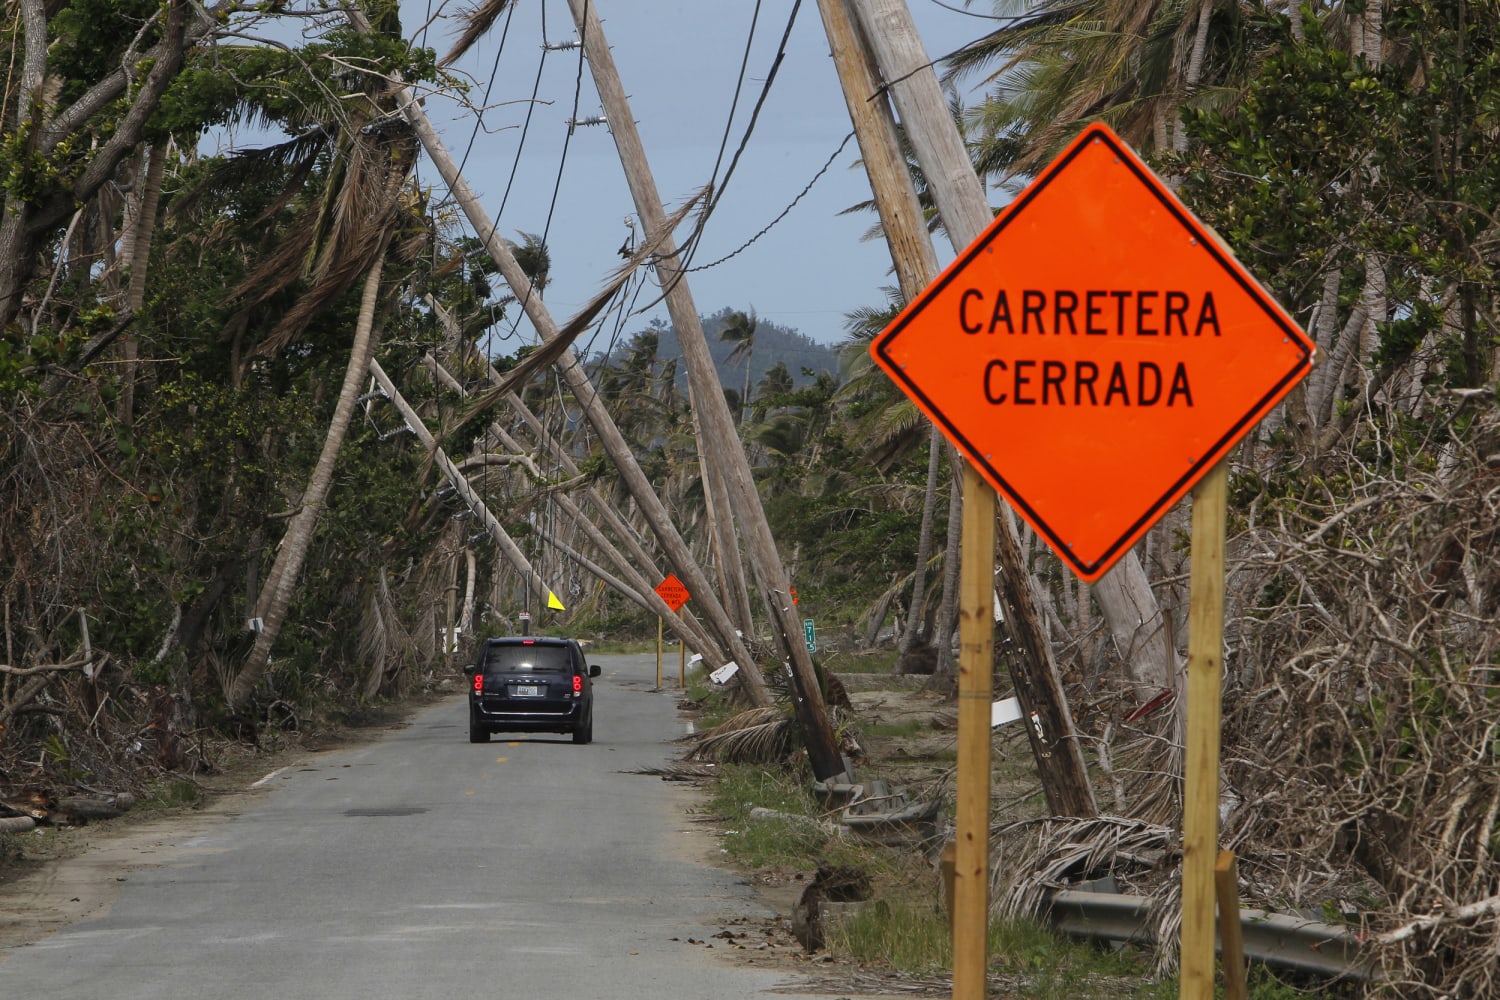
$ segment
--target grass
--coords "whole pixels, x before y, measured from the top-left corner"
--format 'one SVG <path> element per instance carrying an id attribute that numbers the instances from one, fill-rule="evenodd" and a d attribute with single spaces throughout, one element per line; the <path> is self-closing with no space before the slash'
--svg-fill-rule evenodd
<path id="1" fill-rule="evenodd" d="M 1079 1000 L 1102 997 L 1154 1000 L 1177 996 L 1175 984 L 1150 981 L 1148 964 L 1136 951 L 1115 952 L 1068 939 L 1036 921 L 1017 920 L 993 923 L 988 934 L 989 976 L 1019 981 L 1028 1000 Z M 882 899 L 862 908 L 854 917 L 828 928 L 828 948 L 863 965 L 885 965 L 911 976 L 944 975 L 952 969 L 952 941 L 947 915 L 930 902 Z"/>
<path id="2" fill-rule="evenodd" d="M 721 765 L 709 801 L 709 809 L 726 826 L 721 843 L 729 857 L 738 864 L 754 868 L 802 866 L 828 842 L 829 837 L 812 819 L 818 811 L 806 782 L 792 781 L 790 776 L 765 767 L 727 764 Z M 751 819 L 751 811 L 758 807 L 799 819 Z"/>
<path id="3" fill-rule="evenodd" d="M 880 649 L 871 651 L 851 652 L 834 652 L 819 656 L 820 665 L 839 674 L 892 674 L 898 656 L 894 649 Z"/>
<path id="4" fill-rule="evenodd" d="M 179 779 L 169 779 L 155 784 L 149 790 L 141 805 L 147 808 L 166 809 L 197 808 L 206 802 L 206 793 L 200 786 L 191 781 Z"/>
<path id="5" fill-rule="evenodd" d="M 655 653 L 657 648 L 655 638 L 648 640 L 634 639 L 626 640 L 604 639 L 587 641 L 585 648 L 586 657 L 593 654 L 634 654 Z M 571 632 L 558 628 L 555 633 L 564 637 L 575 637 Z M 676 646 L 673 645 L 665 651 L 675 654 Z"/>
<path id="6" fill-rule="evenodd" d="M 923 719 L 909 719 L 904 721 L 886 723 L 860 724 L 859 729 L 860 734 L 868 738 L 873 737 L 896 739 L 908 738 L 926 732 L 931 728 L 929 723 Z"/>
<path id="7" fill-rule="evenodd" d="M 741 764 L 721 764 L 706 806 L 724 828 L 720 846 L 734 863 L 753 869 L 811 870 L 822 860 L 835 865 L 851 865 L 887 878 L 898 875 L 894 859 L 869 850 L 869 845 L 832 835 L 825 826 L 822 807 L 810 791 L 811 773 L 795 774 L 793 769 Z M 777 816 L 752 818 L 751 813 L 756 807 L 773 811 Z"/>
<path id="8" fill-rule="evenodd" d="M 810 790 L 810 776 L 796 768 L 722 764 L 707 805 L 725 828 L 720 843 L 731 861 L 748 869 L 809 870 L 823 862 L 860 867 L 875 878 L 878 898 L 848 920 L 828 927 L 828 952 L 835 957 L 912 975 L 938 975 L 952 969 L 951 935 L 947 917 L 938 905 L 937 883 L 925 859 L 908 851 L 895 851 L 849 838 L 833 836 L 819 825 L 821 805 Z M 1034 921 L 997 922 L 990 930 L 991 974 L 1023 978 L 1026 997 L 1038 1000 L 1078 1000 L 1107 997 L 1153 999 L 1175 996 L 1175 987 L 1150 982 L 1147 962 L 1135 952 L 1115 953 L 1068 939 Z M 781 815 L 770 818 L 751 818 L 757 806 Z"/>
<path id="9" fill-rule="evenodd" d="M 1031 1000 L 1116 1000 L 1176 1000 L 1180 987 L 1175 979 L 1153 980 L 1150 958 L 1136 949 L 1116 950 L 1069 938 L 1034 920 L 995 921 L 989 929 L 987 947 L 989 976 L 1019 982 L 1019 993 Z M 952 941 L 947 915 L 930 901 L 877 899 L 850 918 L 827 927 L 829 952 L 849 958 L 865 966 L 884 965 L 911 976 L 947 975 L 952 969 Z M 1252 967 L 1248 979 L 1249 1000 L 1301 1000 L 1356 996 L 1350 990 L 1330 992 L 1313 980 L 1282 979 L 1263 967 Z M 1224 997 L 1223 986 L 1217 987 L 1216 996 Z"/>
<path id="10" fill-rule="evenodd" d="M 925 905 L 909 900 L 879 901 L 863 907 L 848 920 L 836 923 L 827 929 L 827 941 L 829 949 L 864 964 L 886 964 L 901 972 L 913 975 L 930 975 L 949 970 L 952 962 L 951 934 L 944 918 L 931 904 Z"/>

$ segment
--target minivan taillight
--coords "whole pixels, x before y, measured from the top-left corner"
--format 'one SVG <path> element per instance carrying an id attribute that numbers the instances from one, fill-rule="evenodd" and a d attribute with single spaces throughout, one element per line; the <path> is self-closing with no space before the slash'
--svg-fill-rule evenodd
<path id="1" fill-rule="evenodd" d="M 475 673 L 473 683 L 473 692 L 480 695 L 483 691 L 483 673 Z"/>

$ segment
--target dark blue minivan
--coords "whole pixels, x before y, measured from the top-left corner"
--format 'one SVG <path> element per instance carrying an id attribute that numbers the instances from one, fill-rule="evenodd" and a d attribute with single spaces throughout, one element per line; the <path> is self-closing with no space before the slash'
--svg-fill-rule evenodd
<path id="1" fill-rule="evenodd" d="M 593 701 L 592 678 L 600 676 L 600 667 L 587 665 L 581 646 L 576 640 L 537 636 L 489 638 L 479 650 L 478 662 L 464 668 L 469 677 L 470 742 L 488 742 L 492 732 L 554 732 L 571 734 L 574 744 L 589 744 L 593 737 Z"/>

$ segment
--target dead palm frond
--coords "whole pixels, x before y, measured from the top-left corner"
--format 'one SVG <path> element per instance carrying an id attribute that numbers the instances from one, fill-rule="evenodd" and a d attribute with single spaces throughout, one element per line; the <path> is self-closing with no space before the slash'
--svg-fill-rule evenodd
<path id="1" fill-rule="evenodd" d="M 239 190 L 272 174 L 285 176 L 283 191 L 266 206 L 257 219 L 259 223 L 269 223 L 298 196 L 327 150 L 327 136 L 319 131 L 310 131 L 264 147 L 241 150 L 211 162 L 203 174 L 173 197 L 168 215 L 197 220 L 221 211 Z"/>
<path id="2" fill-rule="evenodd" d="M 511 0 L 482 0 L 482 2 L 461 14 L 459 21 L 464 29 L 452 48 L 440 61 L 439 66 L 445 68 L 461 57 L 481 38 L 491 29 L 498 18 L 510 6 Z"/>
<path id="3" fill-rule="evenodd" d="M 393 651 L 397 612 L 385 569 L 383 566 L 366 601 L 358 632 L 357 653 L 359 661 L 368 665 L 368 672 L 361 696 L 362 701 L 368 702 L 377 698 L 385 678 L 386 667 Z"/>
<path id="4" fill-rule="evenodd" d="M 1001 917 L 1026 916 L 1040 912 L 1049 894 L 1081 880 L 1146 871 L 1160 867 L 1175 850 L 1179 837 L 1172 828 L 1129 818 L 1103 816 L 1084 819 L 1054 817 L 1004 824 L 991 832 L 992 909 Z"/>
<path id="5" fill-rule="evenodd" d="M 786 760 L 800 747 L 794 720 L 781 707 L 759 707 L 736 714 L 710 730 L 686 738 L 696 744 L 687 755 L 687 760 L 725 763 L 774 763 Z"/>
<path id="6" fill-rule="evenodd" d="M 691 765 L 678 763 L 657 767 L 644 767 L 630 769 L 624 773 L 659 776 L 663 781 L 677 781 L 699 783 L 712 782 L 718 775 L 712 764 Z"/>
<path id="7" fill-rule="evenodd" d="M 279 247 L 233 294 L 245 300 L 247 310 L 302 280 L 310 285 L 253 351 L 255 355 L 273 356 L 295 339 L 321 313 L 352 287 L 388 247 L 387 235 L 402 207 L 401 191 L 411 165 L 415 162 L 413 141 L 408 136 L 399 149 L 370 136 L 358 133 L 336 159 L 337 175 L 331 178 L 324 201 L 314 210 L 304 213 Z"/>

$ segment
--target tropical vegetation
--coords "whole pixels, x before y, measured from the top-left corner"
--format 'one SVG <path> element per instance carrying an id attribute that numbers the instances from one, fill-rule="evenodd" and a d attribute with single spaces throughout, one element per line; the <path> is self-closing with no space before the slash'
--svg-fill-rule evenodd
<path id="1" fill-rule="evenodd" d="M 630 331 L 613 350 L 575 356 L 571 346 L 660 249 L 654 233 L 592 308 L 565 325 L 552 322 L 543 293 L 557 262 L 536 233 L 508 240 L 480 216 L 415 97 L 416 88 L 463 89 L 448 65 L 504 14 L 508 0 L 477 5 L 448 56 L 408 42 L 395 4 L 299 10 L 280 4 L 18 0 L 4 33 L 11 53 L 0 153 L 0 794 L 75 782 L 130 787 L 152 775 L 206 766 L 204 735 L 248 737 L 321 710 L 400 697 L 451 670 L 475 635 L 533 624 L 608 637 L 651 633 L 660 617 L 713 666 L 736 661 L 744 700 L 765 708 L 782 696 L 766 679 L 801 639 L 784 633 L 787 580 L 846 644 L 900 643 L 899 669 L 951 675 L 959 502 L 945 444 L 869 364 L 865 346 L 901 297 L 876 288 L 827 368 L 777 354 L 761 288 L 712 315 Z M 1223 794 L 1224 840 L 1240 852 L 1246 899 L 1269 907 L 1322 907 L 1360 925 L 1397 996 L 1493 995 L 1500 928 L 1500 782 L 1494 767 L 1500 601 L 1500 346 L 1496 330 L 1500 5 L 1440 0 L 998 0 L 984 32 L 944 69 L 982 96 L 954 110 L 997 209 L 1087 122 L 1106 121 L 1138 149 L 1313 336 L 1321 357 L 1311 377 L 1236 451 L 1231 468 Z M 1042 631 L 1066 690 L 1102 812 L 1159 832 L 1165 859 L 1180 806 L 1180 741 L 1174 712 L 1138 713 L 1158 689 L 1180 692 L 1188 619 L 1185 509 L 1167 516 L 1130 557 L 1134 582 L 1079 583 L 1027 532 L 1020 539 Z M 219 155 L 199 148 L 205 133 L 232 122 L 275 132 L 265 148 Z M 653 590 L 669 571 L 691 583 L 693 605 L 678 615 Z M 490 336 L 526 315 L 539 343 L 499 353 Z M 715 428 L 732 426 L 754 482 L 741 485 Z M 455 200 L 414 180 L 423 156 L 439 164 Z M 712 342 L 723 358 L 711 387 L 691 368 Z M 931 215 L 933 194 L 913 156 L 914 191 Z M 1153 885 L 1167 911 L 1171 879 Z"/>

